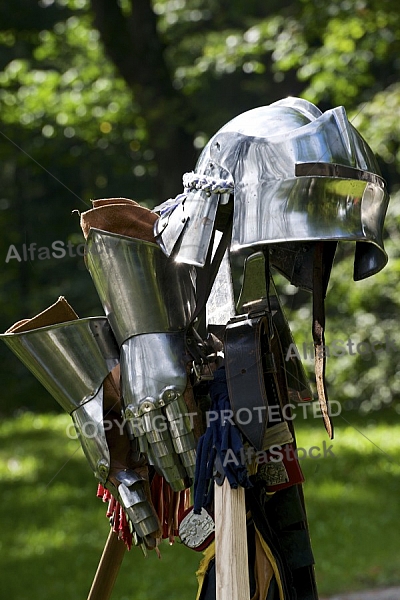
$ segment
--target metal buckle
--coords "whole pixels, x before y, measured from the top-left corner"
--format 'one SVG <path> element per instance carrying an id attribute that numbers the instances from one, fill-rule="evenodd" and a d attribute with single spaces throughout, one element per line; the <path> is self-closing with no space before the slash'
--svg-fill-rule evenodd
<path id="1" fill-rule="evenodd" d="M 214 377 L 210 364 L 203 361 L 199 363 L 194 361 L 192 363 L 193 372 L 196 378 L 195 384 L 205 381 L 213 381 Z"/>
<path id="2" fill-rule="evenodd" d="M 242 313 L 230 319 L 229 323 L 237 323 L 246 320 L 250 320 L 257 319 L 261 317 L 266 317 L 268 320 L 268 326 L 270 339 L 274 338 L 273 316 L 273 312 L 269 311 L 269 306 L 267 298 L 261 298 L 261 299 L 254 301 L 249 302 L 244 304 L 242 308 Z"/>

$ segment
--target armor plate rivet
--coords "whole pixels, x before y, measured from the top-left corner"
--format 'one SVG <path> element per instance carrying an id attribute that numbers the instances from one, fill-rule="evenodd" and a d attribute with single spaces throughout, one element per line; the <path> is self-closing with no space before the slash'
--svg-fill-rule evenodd
<path id="1" fill-rule="evenodd" d="M 97 465 L 98 471 L 100 475 L 103 479 L 106 479 L 109 471 L 109 466 L 108 462 L 104 459 L 102 459 L 98 461 Z"/>
<path id="2" fill-rule="evenodd" d="M 166 390 L 163 394 L 162 400 L 166 401 L 170 401 L 174 400 L 177 396 L 177 395 L 176 391 L 172 390 Z"/>
<path id="3" fill-rule="evenodd" d="M 135 414 L 135 410 L 133 406 L 132 405 L 128 405 L 125 409 L 125 419 L 130 420 L 130 419 L 134 419 L 136 415 Z"/>

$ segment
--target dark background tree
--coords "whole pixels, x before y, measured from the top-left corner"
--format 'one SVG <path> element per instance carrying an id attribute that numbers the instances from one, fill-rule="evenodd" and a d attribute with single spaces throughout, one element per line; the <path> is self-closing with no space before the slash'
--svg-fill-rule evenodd
<path id="1" fill-rule="evenodd" d="M 399 74 L 400 14 L 391 1 L 306 1 L 278 3 L 255 0 L 244 2 L 138 0 L 42 0 L 33 3 L 0 1 L 0 138 L 1 177 L 0 210 L 1 309 L 0 324 L 3 331 L 15 321 L 39 312 L 64 294 L 81 317 L 103 313 L 83 262 L 78 212 L 90 208 L 90 198 L 126 196 L 150 206 L 182 192 L 181 174 L 193 168 L 198 154 L 211 135 L 228 120 L 243 111 L 291 95 L 302 95 L 325 109 L 342 104 L 377 153 L 393 196 L 398 189 L 400 166 Z M 328 374 L 338 398 L 355 408 L 374 398 L 375 404 L 363 405 L 365 410 L 398 403 L 399 391 L 396 376 L 400 338 L 397 325 L 398 232 L 399 214 L 393 200 L 388 222 L 389 267 L 373 280 L 351 286 L 350 250 L 343 249 L 343 260 L 336 268 L 328 298 L 328 321 L 332 339 L 343 337 L 343 332 L 355 331 L 361 340 L 373 336 L 383 341 L 389 331 L 395 345 L 379 356 L 329 361 Z M 55 409 L 53 401 L 2 344 L 0 348 L 3 388 L 8 393 L 0 400 L 0 412 L 10 412 L 22 407 Z M 309 301 L 282 283 L 286 307 L 297 309 L 291 313 L 298 340 L 309 339 Z M 32 257 L 23 257 L 23 244 L 50 249 Z M 64 243 L 67 255 L 58 259 L 50 252 L 55 241 Z M 12 244 L 22 260 L 9 251 Z M 386 307 L 383 315 L 382 296 Z"/>

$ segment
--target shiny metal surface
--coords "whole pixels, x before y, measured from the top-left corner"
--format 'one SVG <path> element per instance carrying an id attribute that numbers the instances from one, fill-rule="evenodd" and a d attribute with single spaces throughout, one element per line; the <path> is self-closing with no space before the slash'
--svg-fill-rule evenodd
<path id="1" fill-rule="evenodd" d="M 180 395 L 184 392 L 187 381 L 186 366 L 187 358 L 186 354 L 184 332 L 179 333 L 152 333 L 134 336 L 122 344 L 120 351 L 121 377 L 122 396 L 125 406 L 129 404 L 133 406 L 135 410 L 133 416 L 139 416 L 150 409 L 162 407 L 173 399 L 171 392 Z"/>
<path id="2" fill-rule="evenodd" d="M 130 470 L 126 471 L 121 471 L 115 476 L 120 483 L 116 494 L 114 488 L 112 491 L 123 507 L 128 517 L 133 524 L 136 532 L 142 538 L 157 531 L 160 526 L 158 519 L 152 506 L 149 502 L 146 495 L 144 486 L 145 482 L 136 472 Z"/>
<path id="3" fill-rule="evenodd" d="M 103 387 L 101 386 L 96 396 L 75 410 L 71 414 L 83 451 L 97 479 L 105 484 L 109 473 L 110 463 L 110 456 L 103 421 Z"/>
<path id="4" fill-rule="evenodd" d="M 266 267 L 265 258 L 262 252 L 257 252 L 250 255 L 245 261 L 243 271 L 243 279 L 239 295 L 236 306 L 236 310 L 238 314 L 243 313 L 243 306 L 251 302 L 268 297 L 267 296 L 266 275 Z"/>
<path id="5" fill-rule="evenodd" d="M 210 143 L 210 162 L 219 164 L 229 171 L 235 182 L 235 209 L 231 248 L 236 249 L 270 243 L 283 243 L 290 241 L 336 240 L 370 242 L 357 249 L 354 274 L 355 279 L 361 279 L 378 271 L 386 264 L 387 258 L 383 248 L 382 231 L 388 200 L 384 182 L 380 177 L 370 177 L 370 181 L 362 181 L 348 172 L 340 173 L 335 177 L 320 174 L 315 163 L 342 165 L 377 174 L 379 170 L 375 157 L 365 142 L 348 121 L 343 106 L 329 111 L 314 118 L 302 108 L 290 106 L 290 99 L 245 113 L 227 124 Z M 308 175 L 295 176 L 297 163 L 302 163 L 302 172 Z M 310 163 L 309 171 L 305 163 Z"/>
<path id="6" fill-rule="evenodd" d="M 183 396 L 187 383 L 186 363 L 187 359 L 184 332 L 176 333 L 153 333 L 138 335 L 126 340 L 121 347 L 121 385 L 125 418 L 132 435 L 138 438 L 141 450 L 148 452 L 153 464 L 165 478 L 174 490 L 178 491 L 187 487 L 185 479 L 194 477 L 196 443 L 194 437 Z"/>
<path id="7" fill-rule="evenodd" d="M 183 330 L 188 323 L 193 312 L 195 300 L 194 294 L 193 269 L 185 265 L 178 265 L 168 260 L 157 245 L 145 241 L 106 232 L 92 228 L 88 237 L 86 261 L 104 309 L 116 337 L 120 345 L 131 336 L 145 333 L 177 331 Z"/>
<path id="8" fill-rule="evenodd" d="M 103 423 L 103 382 L 108 373 L 119 363 L 119 351 L 106 317 L 93 317 L 54 325 L 20 333 L 8 333 L 0 336 L 64 409 L 71 414 L 82 448 L 97 479 L 103 483 L 107 480 L 110 464 L 110 456 Z"/>
<path id="9" fill-rule="evenodd" d="M 168 427 L 171 437 L 174 449 L 179 455 L 179 457 L 190 479 L 194 479 L 196 460 L 196 442 L 192 431 L 190 419 L 187 414 L 187 408 L 182 396 L 179 396 L 169 404 L 165 406 L 164 412 L 168 420 Z"/>
<path id="10" fill-rule="evenodd" d="M 348 120 L 344 107 L 339 107 L 322 113 L 317 107 L 302 99 L 287 98 L 273 104 L 248 111 L 229 122 L 212 138 L 203 151 L 195 169 L 197 175 L 234 181 L 234 216 L 231 249 L 236 250 L 272 244 L 283 247 L 275 256 L 279 262 L 275 265 L 290 280 L 303 248 L 317 240 L 356 241 L 356 250 L 354 269 L 354 280 L 363 279 L 381 270 L 388 260 L 383 247 L 382 229 L 388 202 L 388 196 L 385 183 L 379 175 L 379 169 L 372 151 Z M 308 288 L 310 284 L 300 275 L 295 284 Z M 174 227 L 174 212 L 161 236 L 166 238 L 168 226 Z M 180 243 L 183 248 L 186 233 L 186 229 L 181 233 Z M 177 261 L 186 259 L 177 251 Z M 367 173 L 361 179 L 356 171 Z"/>
<path id="11" fill-rule="evenodd" d="M 137 490 L 132 490 L 121 484 L 118 488 L 118 494 L 125 511 L 132 522 L 137 533 L 140 537 L 144 537 L 149 534 L 156 531 L 159 526 L 156 518 L 146 497 L 143 487 L 136 485 Z"/>
<path id="12" fill-rule="evenodd" d="M 171 215 L 162 216 L 155 224 L 155 235 L 159 236 L 164 251 L 169 256 L 173 253 L 176 242 L 184 229 L 186 233 L 182 236 L 176 261 L 198 266 L 204 266 L 213 231 L 214 223 L 220 199 L 220 195 L 198 190 L 188 194 Z"/>
<path id="13" fill-rule="evenodd" d="M 215 531 L 215 525 L 213 520 L 209 513 L 202 507 L 200 515 L 194 513 L 192 509 L 182 520 L 179 526 L 179 535 L 183 543 L 190 548 L 196 548 L 203 544 L 208 537 Z"/>
<path id="14" fill-rule="evenodd" d="M 128 469 L 130 470 L 122 470 L 117 473 L 116 477 L 118 481 L 128 487 L 132 486 L 138 483 L 143 483 L 144 479 L 135 471 Z"/>
<path id="15" fill-rule="evenodd" d="M 3 340 L 65 410 L 69 413 L 96 395 L 103 381 L 108 374 L 119 362 L 119 351 L 106 317 L 92 317 L 44 327 L 21 333 L 8 333 L 0 335 Z"/>
<path id="16" fill-rule="evenodd" d="M 356 280 L 364 278 L 382 269 L 388 259 L 383 250 L 382 229 L 388 201 L 383 186 L 369 184 L 364 181 L 358 181 L 324 177 L 301 177 L 274 184 L 259 184 L 257 199 L 258 204 L 247 205 L 243 203 L 238 203 L 237 222 L 242 224 L 233 233 L 232 242 L 234 249 L 260 246 L 268 239 L 276 243 L 284 243 L 288 240 L 303 240 L 307 242 L 321 240 L 359 241 L 364 240 L 371 243 L 363 245 L 363 256 L 355 264 L 354 276 Z M 268 205 L 261 200 L 265 194 L 270 195 L 271 201 Z M 242 194 L 248 194 L 250 190 L 241 185 Z M 316 197 L 320 202 L 313 202 Z"/>
<path id="17" fill-rule="evenodd" d="M 225 253 L 206 304 L 206 312 L 207 324 L 219 325 L 225 325 L 235 314 L 235 307 L 233 286 L 230 262 L 229 249 Z M 217 230 L 216 240 L 217 244 L 220 241 L 221 235 Z"/>
<path id="18" fill-rule="evenodd" d="M 343 179 L 360 180 L 379 185 L 384 185 L 384 182 L 380 176 L 374 173 L 351 167 L 333 163 L 314 162 L 295 163 L 295 173 L 296 177 L 306 177 L 310 176 L 315 177 L 319 176 L 339 178 Z"/>

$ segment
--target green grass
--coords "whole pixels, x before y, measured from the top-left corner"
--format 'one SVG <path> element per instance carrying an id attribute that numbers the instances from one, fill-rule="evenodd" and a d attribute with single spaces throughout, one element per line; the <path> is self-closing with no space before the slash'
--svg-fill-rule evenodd
<path id="1" fill-rule="evenodd" d="M 399 545 L 400 523 L 400 424 L 398 415 L 394 412 L 386 415 L 377 413 L 374 420 L 347 413 L 335 419 L 335 437 L 331 443 L 334 456 L 321 459 L 306 459 L 301 462 L 306 481 L 304 488 L 309 523 L 316 564 L 317 583 L 321 593 L 328 594 L 396 584 L 400 584 L 400 556 Z M 302 422 L 297 431 L 298 446 L 321 445 L 323 441 L 328 439 L 322 424 L 315 419 Z"/>
<path id="2" fill-rule="evenodd" d="M 0 463 L 1 499 L 0 524 L 0 597 L 9 600 L 53 600 L 58 597 L 67 600 L 86 599 L 109 529 L 108 521 L 105 516 L 105 505 L 95 496 L 97 485 L 77 441 L 68 439 L 65 432 L 71 420 L 67 415 L 33 415 L 28 413 L 17 418 L 6 420 L 0 425 Z M 172 548 L 166 542 L 161 549 L 161 561 L 152 552 L 146 560 L 138 547 L 126 554 L 113 594 L 113 600 L 157 600 L 166 596 L 172 600 L 195 597 L 197 586 L 195 574 L 201 556 L 176 543 Z"/>
<path id="3" fill-rule="evenodd" d="M 109 529 L 105 514 L 105 506 L 95 495 L 97 485 L 84 458 L 77 441 L 68 439 L 65 432 L 71 420 L 65 415 L 36 415 L 26 413 L 18 417 L 4 420 L 0 426 L 0 479 L 1 483 L 0 550 L 1 597 L 8 600 L 77 600 L 86 598 Z M 385 415 L 378 415 L 375 422 L 348 414 L 344 417 L 352 424 L 346 423 L 340 416 L 335 419 L 336 433 L 333 443 L 334 456 L 321 459 L 306 458 L 301 462 L 306 479 L 304 487 L 320 593 L 325 595 L 339 592 L 400 583 L 399 521 L 400 515 L 400 419 L 389 422 Z M 194 599 L 196 592 L 195 571 L 201 556 L 177 544 L 172 547 L 164 544 L 160 561 L 153 552 L 146 560 L 137 548 L 126 554 L 113 595 L 113 600 L 157 600 L 164 597 L 173 600 Z M 316 418 L 303 421 L 296 420 L 298 445 L 303 447 L 320 446 L 328 439 L 322 424 Z"/>

